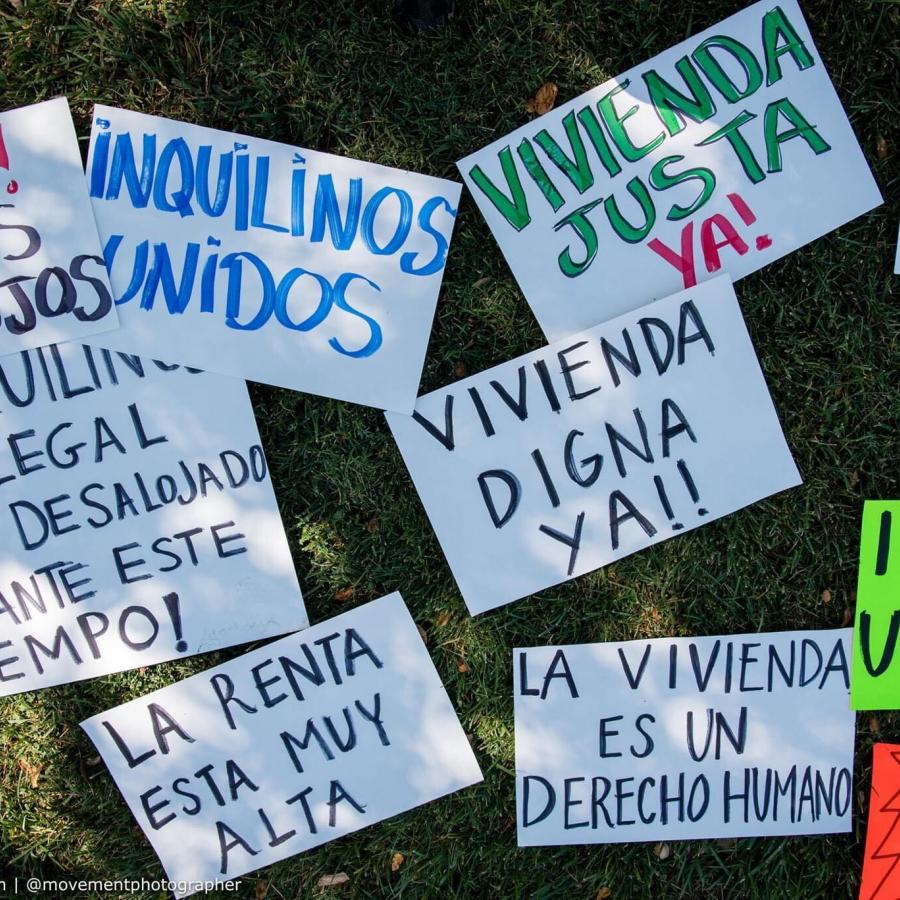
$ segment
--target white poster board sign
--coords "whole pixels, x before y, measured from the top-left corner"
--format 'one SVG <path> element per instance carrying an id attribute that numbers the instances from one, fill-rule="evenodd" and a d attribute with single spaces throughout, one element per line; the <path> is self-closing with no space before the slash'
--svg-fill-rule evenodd
<path id="1" fill-rule="evenodd" d="M 87 180 L 123 328 L 99 345 L 153 357 L 163 356 L 221 373 L 387 409 L 409 412 L 415 399 L 462 186 L 446 180 L 98 104 L 94 111 Z"/>
<path id="2" fill-rule="evenodd" d="M 690 638 L 672 638 L 516 650 L 514 668 L 518 843 L 525 846 L 834 833 L 851 831 L 852 782 L 855 717 L 849 706 L 850 629 Z"/>
<path id="3" fill-rule="evenodd" d="M 545 334 L 554 341 L 726 270 L 736 280 L 789 253 L 883 202 L 796 0 L 761 1 L 542 116 L 460 161 L 458 166 Z"/>
<path id="4" fill-rule="evenodd" d="M 238 380 L 72 343 L 31 350 L 0 360 L 0 516 L 4 538 L 0 562 L 0 695 L 47 687 L 218 649 L 303 628 L 308 622 L 245 384 Z"/>
<path id="5" fill-rule="evenodd" d="M 59 98 L 0 113 L 0 356 L 52 343 L 78 339 L 117 328 L 118 322 L 84 177 L 78 142 L 66 98 Z"/>
<path id="6" fill-rule="evenodd" d="M 172 881 L 193 882 L 232 878 L 351 833 L 482 780 L 482 774 L 440 679 L 399 593 L 395 593 L 94 717 L 83 723 Z"/>
<path id="7" fill-rule="evenodd" d="M 413 417 L 388 413 L 390 426 L 470 612 L 479 613 L 604 566 L 614 560 L 725 515 L 801 481 L 785 441 L 730 281 L 723 276 L 424 396 L 418 399 Z"/>

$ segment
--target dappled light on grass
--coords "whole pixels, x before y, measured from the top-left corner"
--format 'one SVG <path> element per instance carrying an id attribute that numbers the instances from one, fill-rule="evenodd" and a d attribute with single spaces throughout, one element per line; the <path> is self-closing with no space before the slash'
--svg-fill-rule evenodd
<path id="1" fill-rule="evenodd" d="M 854 897 L 860 846 L 855 836 L 670 844 L 671 857 L 660 862 L 652 846 L 516 850 L 513 813 L 511 647 L 657 636 L 646 610 L 656 606 L 680 635 L 839 626 L 855 590 L 859 503 L 864 497 L 897 495 L 896 473 L 887 468 L 897 432 L 896 347 L 883 338 L 897 326 L 888 265 L 896 240 L 896 214 L 885 207 L 740 282 L 741 306 L 805 486 L 473 621 L 468 615 L 382 417 L 372 410 L 253 385 L 256 416 L 312 621 L 344 611 L 334 593 L 355 584 L 351 607 L 399 587 L 430 636 L 429 648 L 488 778 L 481 786 L 268 868 L 269 897 L 305 897 L 321 875 L 347 871 L 352 881 L 333 893 L 348 897 L 436 894 L 461 899 L 483 884 L 506 896 L 523 884 L 536 896 L 590 898 L 607 885 L 615 897 L 740 897 L 769 900 L 776 884 L 798 897 Z M 4 44 L 5 101 L 8 107 L 63 92 L 69 96 L 80 134 L 87 134 L 94 100 L 456 179 L 455 159 L 530 120 L 523 103 L 547 79 L 559 85 L 560 104 L 735 11 L 733 2 L 680 7 L 654 0 L 624 4 L 490 2 L 460 4 L 451 26 L 426 35 L 407 36 L 390 21 L 389 4 L 362 7 L 356 2 L 265 3 L 248 16 L 244 0 L 206 5 L 135 0 L 116 5 L 29 1 L 0 21 Z M 233 657 L 233 649 L 3 701 L 0 731 L 4 759 L 0 805 L 0 854 L 15 874 L 126 876 L 162 872 L 103 765 L 87 765 L 97 753 L 76 725 L 81 719 Z M 452 383 L 458 360 L 473 374 L 543 345 L 544 340 L 471 196 L 464 192 L 426 363 L 422 392 Z M 899 24 L 891 4 L 832 5 L 806 0 L 803 5 L 819 50 L 882 187 L 897 180 L 898 155 L 871 156 L 876 140 L 896 130 L 895 63 L 882 37 Z M 16 763 L 23 742 L 43 771 L 33 792 Z M 857 781 L 866 779 L 871 734 L 858 741 Z M 895 714 L 879 716 L 882 740 L 900 738 Z M 302 525 L 318 529 L 307 550 L 301 545 Z M 407 857 L 398 873 L 388 863 L 398 849 Z M 443 629 L 430 625 L 447 609 L 453 617 Z M 247 877 L 243 896 L 253 898 L 256 880 Z M 825 586 L 834 594 L 828 607 L 818 601 Z M 456 658 L 465 657 L 471 672 L 457 673 Z M 364 528 L 377 515 L 378 534 Z"/>

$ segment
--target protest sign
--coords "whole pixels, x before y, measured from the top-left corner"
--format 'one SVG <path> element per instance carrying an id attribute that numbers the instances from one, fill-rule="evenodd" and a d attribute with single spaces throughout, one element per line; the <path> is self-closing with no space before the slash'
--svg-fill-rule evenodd
<path id="1" fill-rule="evenodd" d="M 830 833 L 850 831 L 855 718 L 848 706 L 850 629 L 690 638 L 673 638 L 515 650 L 514 657 L 517 812 L 519 846 Z"/>
<path id="2" fill-rule="evenodd" d="M 900 708 L 900 654 L 896 651 L 900 635 L 900 501 L 868 501 L 864 504 L 861 533 L 853 653 L 853 676 L 851 692 L 851 706 L 855 709 L 887 710 Z"/>
<path id="3" fill-rule="evenodd" d="M 392 594 L 85 721 L 83 726 L 105 760 L 121 792 L 172 880 L 193 882 L 237 876 L 345 835 L 482 780 L 480 769 L 428 653 L 399 593 Z"/>
<path id="4" fill-rule="evenodd" d="M 306 626 L 307 618 L 244 382 L 74 343 L 31 350 L 0 360 L 0 409 L 3 425 L 0 447 L 0 513 L 5 541 L 0 555 L 0 695 L 47 687 L 282 634 Z"/>
<path id="5" fill-rule="evenodd" d="M 872 778 L 862 876 L 859 895 L 860 900 L 895 900 L 900 894 L 900 745 L 876 743 L 873 748 Z"/>
<path id="6" fill-rule="evenodd" d="M 118 322 L 84 177 L 79 147 L 67 100 L 59 98 L 0 113 L 0 356 L 43 345 L 77 339 L 117 328 Z"/>
<path id="7" fill-rule="evenodd" d="M 801 482 L 786 444 L 730 282 L 723 276 L 419 398 L 412 417 L 388 413 L 387 419 L 470 612 L 478 613 L 573 578 Z"/>
<path id="8" fill-rule="evenodd" d="M 123 328 L 98 345 L 150 356 L 164 356 L 221 373 L 388 409 L 410 412 L 415 399 L 461 189 L 458 183 L 145 114 L 98 105 L 94 113 L 87 179 Z"/>
<path id="9" fill-rule="evenodd" d="M 795 0 L 774 4 L 761 1 L 539 118 L 457 163 L 546 336 L 553 341 L 724 271 L 737 280 L 880 204 L 882 199 Z"/>

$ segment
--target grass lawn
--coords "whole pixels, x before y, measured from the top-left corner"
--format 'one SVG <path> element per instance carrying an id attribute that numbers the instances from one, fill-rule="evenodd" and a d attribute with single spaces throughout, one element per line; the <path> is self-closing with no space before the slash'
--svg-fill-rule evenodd
<path id="1" fill-rule="evenodd" d="M 596 897 L 678 897 L 840 898 L 856 896 L 874 741 L 900 741 L 900 717 L 859 715 L 853 834 L 832 837 L 676 843 L 661 861 L 650 844 L 560 849 L 516 849 L 511 651 L 512 646 L 847 625 L 853 609 L 862 499 L 900 496 L 900 406 L 897 301 L 890 297 L 897 222 L 900 4 L 875 0 L 806 0 L 804 13 L 888 204 L 740 282 L 738 294 L 788 440 L 805 480 L 803 486 L 564 585 L 473 620 L 468 615 L 380 412 L 311 396 L 253 385 L 256 414 L 311 619 L 313 623 L 399 588 L 404 594 L 484 769 L 484 784 L 244 878 L 240 898 L 315 897 L 320 875 L 344 871 L 350 883 L 323 892 L 328 897 Z M 561 103 L 741 8 L 739 0 L 596 0 L 460 0 L 456 19 L 438 33 L 412 36 L 392 22 L 389 2 L 189 2 L 185 0 L 26 0 L 21 4 L 0 3 L 2 109 L 67 94 L 86 145 L 92 102 L 113 104 L 456 179 L 455 160 L 529 119 L 524 104 L 544 81 L 556 82 Z M 162 869 L 78 723 L 92 714 L 209 667 L 239 652 L 235 650 L 0 700 L 0 876 L 161 877 Z M 422 383 L 424 392 L 537 347 L 543 338 L 472 199 L 464 193 Z M 397 872 L 390 867 L 396 851 L 406 858 Z"/>

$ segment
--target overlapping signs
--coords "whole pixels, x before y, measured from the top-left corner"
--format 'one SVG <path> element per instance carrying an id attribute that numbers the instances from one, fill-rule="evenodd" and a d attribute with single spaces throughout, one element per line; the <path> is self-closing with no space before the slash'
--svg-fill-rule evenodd
<path id="1" fill-rule="evenodd" d="M 233 877 L 319 845 L 482 780 L 481 772 L 437 673 L 400 595 L 395 593 L 90 719 L 82 724 L 107 763 L 128 804 L 173 881 L 186 884 Z M 177 897 L 193 892 L 182 887 Z"/>
<path id="2" fill-rule="evenodd" d="M 460 161 L 459 168 L 547 337 L 556 340 L 726 270 L 737 280 L 880 204 L 880 195 L 796 1 L 759 2 L 500 139 Z"/>
<path id="3" fill-rule="evenodd" d="M 99 105 L 94 110 L 87 179 L 123 328 L 97 344 L 145 356 L 173 358 L 211 371 L 407 413 L 414 403 L 461 189 L 457 183 L 250 137 Z"/>
<path id="4" fill-rule="evenodd" d="M 846 832 L 851 828 L 853 753 L 856 719 L 848 704 L 850 631 L 843 629 L 533 648 L 514 651 L 516 766 L 519 846 Z"/>
<path id="5" fill-rule="evenodd" d="M 85 183 L 78 143 L 67 100 L 60 98 L 0 113 L 0 355 L 73 339 L 78 339 L 117 328 L 118 322 Z"/>
<path id="6" fill-rule="evenodd" d="M 388 413 L 389 424 L 470 612 L 479 613 L 579 575 L 800 483 L 729 280 L 722 276 L 420 398 L 412 417 Z"/>
<path id="7" fill-rule="evenodd" d="M 244 382 L 69 342 L 0 358 L 0 408 L 3 431 L 0 446 L 0 516 L 4 538 L 0 554 L 0 695 L 46 687 L 282 634 L 306 626 L 307 618 Z"/>

